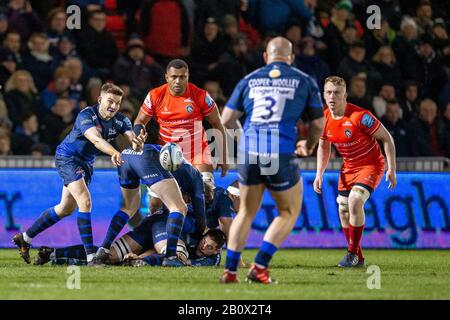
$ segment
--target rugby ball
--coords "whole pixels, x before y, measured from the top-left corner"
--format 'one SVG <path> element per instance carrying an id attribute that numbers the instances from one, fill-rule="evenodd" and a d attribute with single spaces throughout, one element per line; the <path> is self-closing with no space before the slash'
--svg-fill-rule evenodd
<path id="1" fill-rule="evenodd" d="M 176 143 L 170 142 L 162 147 L 160 151 L 160 158 L 159 156 L 160 163 L 163 168 L 168 171 L 175 171 L 182 165 L 184 161 L 183 157 L 182 150 Z"/>

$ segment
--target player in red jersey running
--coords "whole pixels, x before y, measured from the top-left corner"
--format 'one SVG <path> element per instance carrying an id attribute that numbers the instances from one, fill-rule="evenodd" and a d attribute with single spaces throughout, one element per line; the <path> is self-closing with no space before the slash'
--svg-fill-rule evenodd
<path id="1" fill-rule="evenodd" d="M 386 181 L 390 181 L 389 188 L 393 190 L 396 185 L 396 168 L 395 145 L 392 137 L 379 120 L 374 117 L 369 111 L 355 105 L 347 103 L 346 99 L 347 95 L 345 81 L 341 78 L 334 76 L 325 79 L 324 94 L 326 105 L 324 113 L 325 117 L 325 126 L 319 144 L 317 158 L 317 171 L 313 189 L 318 193 L 322 193 L 323 174 L 326 169 L 330 156 L 331 144 L 333 144 L 344 159 L 339 178 L 337 202 L 339 206 L 339 214 L 342 227 L 348 243 L 348 252 L 338 265 L 340 267 L 349 267 L 364 266 L 364 258 L 360 244 L 365 222 L 364 204 L 378 185 L 384 173 L 385 161 L 377 140 L 382 141 L 387 160 Z"/>

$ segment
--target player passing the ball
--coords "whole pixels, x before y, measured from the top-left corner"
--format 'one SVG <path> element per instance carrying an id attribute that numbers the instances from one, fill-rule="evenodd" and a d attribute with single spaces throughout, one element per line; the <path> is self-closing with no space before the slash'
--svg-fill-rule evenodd
<path id="1" fill-rule="evenodd" d="M 113 84 L 107 83 L 102 86 L 98 104 L 84 109 L 77 116 L 73 129 L 57 148 L 55 158 L 56 169 L 63 181 L 62 195 L 59 204 L 44 211 L 36 221 L 25 232 L 17 234 L 13 237 L 13 241 L 18 247 L 21 256 L 27 263 L 31 263 L 29 253 L 31 240 L 45 230 L 58 222 L 63 218 L 72 214 L 78 206 L 77 224 L 86 253 L 88 265 L 96 265 L 100 264 L 96 257 L 93 242 L 91 219 L 92 202 L 88 188 L 93 172 L 93 166 L 97 154 L 104 153 L 110 156 L 113 163 L 120 167 L 123 163 L 121 154 L 109 143 L 120 134 L 125 135 L 133 146 L 134 151 L 141 151 L 147 136 L 143 130 L 138 134 L 134 133 L 129 119 L 118 112 L 122 101 L 123 91 Z"/>
<path id="2" fill-rule="evenodd" d="M 386 155 L 387 163 L 386 181 L 390 181 L 388 188 L 394 189 L 397 183 L 396 176 L 396 166 L 395 147 L 393 138 L 377 118 L 370 112 L 362 108 L 346 102 L 346 83 L 341 77 L 332 76 L 325 79 L 324 94 L 326 105 L 324 113 L 325 117 L 325 125 L 319 143 L 317 158 L 317 171 L 313 189 L 318 193 L 322 193 L 323 176 L 330 158 L 331 144 L 333 144 L 344 160 L 340 173 L 338 185 L 338 195 L 337 200 L 341 225 L 348 243 L 348 252 L 338 264 L 339 267 L 364 267 L 364 258 L 360 243 L 365 224 L 364 204 L 379 184 L 384 174 L 385 160 L 377 140 L 381 141 Z"/>

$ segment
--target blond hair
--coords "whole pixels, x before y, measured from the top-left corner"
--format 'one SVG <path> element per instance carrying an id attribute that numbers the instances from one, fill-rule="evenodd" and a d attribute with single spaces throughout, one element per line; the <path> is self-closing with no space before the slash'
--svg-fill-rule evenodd
<path id="1" fill-rule="evenodd" d="M 324 81 L 324 85 L 329 82 L 337 86 L 344 86 L 342 87 L 346 88 L 346 83 L 344 79 L 340 77 L 336 76 L 328 76 Z"/>
<path id="2" fill-rule="evenodd" d="M 22 75 L 26 77 L 29 85 L 29 91 L 32 93 L 37 94 L 38 92 L 37 88 L 36 88 L 33 77 L 32 77 L 31 73 L 25 70 L 19 70 L 15 72 L 14 72 L 6 82 L 5 85 L 5 92 L 8 92 L 17 89 L 17 78 Z"/>
<path id="3" fill-rule="evenodd" d="M 102 85 L 101 90 L 102 93 L 107 93 L 120 96 L 123 96 L 124 94 L 123 90 L 119 87 L 118 86 L 111 83 L 106 83 Z"/>

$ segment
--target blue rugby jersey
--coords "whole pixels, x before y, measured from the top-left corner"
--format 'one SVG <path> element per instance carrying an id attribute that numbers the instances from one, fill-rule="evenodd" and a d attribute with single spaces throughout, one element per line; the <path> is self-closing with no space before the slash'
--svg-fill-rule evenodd
<path id="1" fill-rule="evenodd" d="M 116 138 L 119 134 L 123 134 L 127 131 L 132 130 L 132 126 L 131 122 L 127 117 L 120 113 L 117 113 L 114 117 L 109 120 L 102 119 L 99 114 L 98 105 L 87 107 L 80 112 L 77 117 L 73 128 L 61 144 L 57 147 L 56 154 L 69 157 L 72 156 L 76 157 L 91 164 L 95 161 L 95 156 L 102 153 L 83 135 L 90 127 L 96 127 L 106 141 L 110 142 Z"/>
<path id="2" fill-rule="evenodd" d="M 239 140 L 239 151 L 252 154 L 290 154 L 294 153 L 297 134 L 296 124 L 304 112 L 313 116 L 311 120 L 323 116 L 323 105 L 319 88 L 316 82 L 307 74 L 283 62 L 273 62 L 249 74 L 238 83 L 227 103 L 226 107 L 243 112 L 246 116 L 244 127 L 244 133 Z"/>

